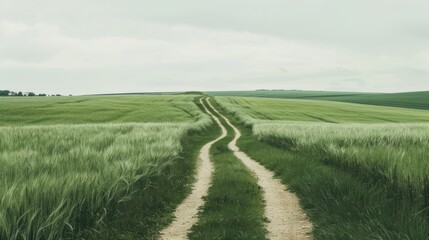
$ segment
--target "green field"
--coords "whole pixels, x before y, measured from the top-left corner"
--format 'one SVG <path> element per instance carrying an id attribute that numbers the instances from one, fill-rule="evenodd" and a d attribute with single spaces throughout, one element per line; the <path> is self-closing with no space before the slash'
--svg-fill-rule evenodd
<path id="1" fill-rule="evenodd" d="M 221 98 L 216 98 L 222 105 L 231 111 L 236 112 L 245 120 L 251 122 L 255 119 L 264 120 L 301 121 L 319 122 L 342 123 L 352 122 L 371 123 L 402 122 L 429 122 L 429 112 L 424 110 L 375 106 L 358 104 L 344 103 L 324 101 L 287 99 L 254 98 L 242 97 L 223 97 Z"/>
<path id="2" fill-rule="evenodd" d="M 351 165 L 358 164 L 369 171 L 377 173 L 392 179 L 398 177 L 403 186 L 410 180 L 414 183 L 416 190 L 424 188 L 424 182 L 429 173 L 428 153 L 426 150 L 429 145 L 429 122 L 429 111 L 355 104 L 320 101 L 268 99 L 258 98 L 240 98 L 229 97 L 217 99 L 219 103 L 226 109 L 236 114 L 243 121 L 252 125 L 254 135 L 259 138 L 289 148 L 301 151 L 318 153 L 320 158 L 339 161 L 341 165 L 344 161 Z"/>
<path id="3" fill-rule="evenodd" d="M 397 107 L 408 108 L 422 109 L 429 110 L 429 92 L 427 91 L 425 92 L 413 92 L 403 93 L 381 94 L 365 94 L 359 95 L 341 96 L 343 97 L 336 96 L 321 98 L 318 99 L 323 100 L 337 101 L 376 105 Z"/>
<path id="4" fill-rule="evenodd" d="M 316 99 L 326 97 L 337 97 L 357 95 L 364 94 L 362 93 L 346 92 L 324 91 L 312 91 L 290 90 L 258 90 L 254 91 L 219 91 L 207 92 L 207 94 L 214 96 L 229 96 L 252 97 L 275 98 L 306 99 L 314 98 Z"/>
<path id="5" fill-rule="evenodd" d="M 68 239 L 155 239 L 160 230 L 172 221 L 172 212 L 190 191 L 200 147 L 219 136 L 219 129 L 203 111 L 195 95 L 116 95 L 112 96 L 51 97 L 30 98 L 20 97 L 0 97 L 0 239 L 17 240 Z M 429 152 L 429 110 L 402 108 L 319 100 L 224 96 L 215 98 L 213 104 L 239 128 L 242 134 L 238 144 L 242 150 L 274 172 L 300 199 L 303 208 L 315 226 L 311 236 L 315 239 L 365 239 L 426 240 L 429 235 Z M 264 226 L 264 203 L 261 190 L 255 177 L 226 146 L 233 137 L 233 130 L 228 126 L 228 137 L 216 143 L 210 151 L 215 169 L 205 204 L 200 210 L 199 219 L 187 237 L 191 239 L 265 239 L 267 232 Z M 359 96 L 346 93 L 307 92 L 308 96 L 343 97 Z M 410 99 L 409 106 L 418 103 Z"/>
<path id="6" fill-rule="evenodd" d="M 193 131 L 203 131 L 211 122 L 193 102 L 194 96 L 138 96 L 128 97 L 105 97 L 24 98 L 1 98 L 0 103 L 2 114 L 0 118 L 1 125 L 8 125 L 0 127 L 0 177 L 0 239 L 49 239 L 72 238 L 89 228 L 98 228 L 114 214 L 120 204 L 128 201 L 141 191 L 153 194 L 140 199 L 149 206 L 155 198 L 163 202 L 167 195 L 182 194 L 184 185 L 189 179 L 195 162 L 188 159 L 185 170 L 176 165 L 181 161 L 183 139 Z M 152 184 L 160 184 L 164 190 L 151 191 Z M 165 179 L 177 179 L 170 183 Z"/>
<path id="7" fill-rule="evenodd" d="M 210 95 L 217 96 L 231 96 L 254 97 L 272 98 L 293 99 L 323 100 L 328 101 L 334 101 L 356 103 L 363 104 L 387 106 L 407 108 L 422 109 L 429 110 L 429 92 L 417 92 L 395 93 L 365 93 L 343 92 L 315 91 L 282 90 L 264 90 L 262 91 L 241 91 L 219 92 L 209 92 Z"/>
<path id="8" fill-rule="evenodd" d="M 429 182 L 426 182 L 429 175 L 429 164 L 427 160 L 429 156 L 427 149 L 429 145 L 429 124 L 341 124 L 319 123 L 263 123 L 265 124 L 254 124 L 253 131 L 257 138 L 294 150 L 305 152 L 317 152 L 317 157 L 338 165 L 342 165 L 352 168 L 359 164 L 361 171 L 385 177 L 391 180 L 395 180 L 401 188 L 413 187 L 417 197 L 423 197 L 423 202 L 428 200 L 425 195 L 429 190 Z"/>
<path id="9" fill-rule="evenodd" d="M 319 239 L 342 239 L 346 235 L 353 236 L 349 239 L 425 239 L 429 231 L 427 215 L 429 207 L 429 156 L 428 150 L 429 143 L 429 111 L 322 101 L 232 97 L 217 97 L 216 99 L 224 109 L 251 128 L 254 137 L 271 146 L 284 152 L 276 156 L 276 150 L 265 151 L 257 147 L 261 153 L 254 151 L 256 143 L 247 143 L 252 140 L 243 140 L 242 147 L 246 149 L 257 159 L 276 170 L 296 167 L 296 171 L 313 171 L 310 167 L 321 168 L 310 163 L 307 170 L 302 170 L 302 166 L 307 166 L 306 161 L 317 161 L 322 165 L 332 169 L 334 176 L 323 176 L 327 179 L 338 176 L 337 182 L 344 177 L 344 182 L 336 184 L 355 192 L 337 192 L 331 185 L 319 183 L 319 190 L 309 188 L 307 194 L 305 190 L 312 179 L 300 179 L 297 190 L 304 202 L 310 198 L 314 208 L 308 211 L 316 217 L 312 221 L 322 222 L 314 235 Z M 314 192 L 318 192 L 319 198 L 323 196 L 337 208 L 354 212 L 347 215 L 340 214 L 329 217 L 320 217 L 321 211 L 326 211 L 327 206 L 318 206 Z M 384 209 L 375 216 L 374 208 L 368 204 L 389 206 L 391 209 Z M 292 160 L 279 161 L 283 155 L 293 159 L 301 159 L 301 166 L 295 166 Z M 354 206 L 340 200 L 340 198 L 352 194 Z M 353 224 L 353 217 L 362 226 L 349 229 L 348 225 Z M 338 223 L 325 225 L 328 218 L 337 218 Z M 367 191 L 360 191 L 358 186 L 370 184 Z M 284 176 L 288 183 L 295 181 L 288 176 Z M 286 169 L 276 173 L 282 175 Z M 383 232 L 374 229 L 382 227 Z M 267 157 L 261 159 L 262 155 Z"/>
<path id="10" fill-rule="evenodd" d="M 0 98 L 0 126 L 40 125 L 61 124 L 98 123 L 161 122 L 179 122 L 192 121 L 197 117 L 200 112 L 192 101 L 193 95 L 184 95 L 170 96 L 166 95 L 164 96 L 100 96 L 78 97 L 39 97 L 29 99 L 25 97 L 6 97 Z"/>

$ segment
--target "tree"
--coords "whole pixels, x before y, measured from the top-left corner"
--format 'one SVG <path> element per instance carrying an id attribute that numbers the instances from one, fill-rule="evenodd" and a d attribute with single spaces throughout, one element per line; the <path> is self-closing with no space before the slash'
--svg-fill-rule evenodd
<path id="1" fill-rule="evenodd" d="M 9 96 L 10 92 L 9 90 L 0 90 L 0 96 Z"/>
<path id="2" fill-rule="evenodd" d="M 38 94 L 38 96 L 48 96 L 45 94 Z"/>
<path id="3" fill-rule="evenodd" d="M 23 94 L 20 90 L 20 92 L 18 92 L 16 96 L 23 96 Z"/>
<path id="4" fill-rule="evenodd" d="M 33 92 L 29 92 L 28 95 L 29 96 L 35 96 L 37 95 Z"/>

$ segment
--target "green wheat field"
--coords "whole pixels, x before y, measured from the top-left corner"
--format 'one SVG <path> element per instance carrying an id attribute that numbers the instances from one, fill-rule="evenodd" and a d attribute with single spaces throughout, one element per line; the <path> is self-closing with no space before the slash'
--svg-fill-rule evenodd
<path id="1" fill-rule="evenodd" d="M 376 94 L 329 92 L 279 91 L 216 92 L 160 95 L 121 95 L 58 97 L 0 97 L 0 240 L 108 239 L 157 239 L 160 230 L 171 222 L 174 209 L 190 192 L 201 146 L 218 136 L 220 131 L 198 102 L 201 97 L 209 97 L 217 108 L 231 120 L 242 132 L 238 145 L 253 158 L 272 171 L 300 198 L 300 204 L 314 225 L 312 239 L 371 239 L 424 240 L 429 238 L 429 92 L 390 94 Z M 200 219 L 189 235 L 190 239 L 265 239 L 262 198 L 254 177 L 225 150 L 225 144 L 216 145 L 213 155 L 217 172 Z"/>

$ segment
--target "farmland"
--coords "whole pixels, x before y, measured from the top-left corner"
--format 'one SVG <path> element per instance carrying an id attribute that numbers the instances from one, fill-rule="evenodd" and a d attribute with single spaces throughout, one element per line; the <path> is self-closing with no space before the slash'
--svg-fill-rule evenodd
<path id="1" fill-rule="evenodd" d="M 36 98 L 29 99 L 24 97 L 2 98 L 0 108 L 1 113 L 0 118 L 0 126 L 39 125 L 64 124 L 114 123 L 121 123 L 136 122 L 140 123 L 149 122 L 178 122 L 193 121 L 200 113 L 192 101 L 192 96 L 175 95 L 177 96 L 112 96 L 86 97 Z"/>
<path id="2" fill-rule="evenodd" d="M 242 120 L 251 122 L 255 120 L 300 121 L 342 123 L 352 123 L 356 122 L 365 123 L 409 122 L 429 122 L 429 113 L 424 110 L 419 110 L 403 108 L 398 108 L 375 106 L 359 104 L 343 103 L 324 101 L 311 100 L 281 99 L 255 98 L 243 98 L 226 97 L 222 98 L 216 98 L 221 102 L 223 106 L 238 114 Z"/>
<path id="3" fill-rule="evenodd" d="M 270 98 L 293 99 L 321 100 L 328 101 L 346 102 L 373 105 L 388 106 L 406 108 L 422 109 L 429 110 L 429 91 L 417 92 L 395 93 L 370 93 L 348 92 L 318 91 L 281 90 L 259 90 L 257 91 L 242 91 L 220 92 L 208 92 L 208 94 L 215 96 L 231 96 L 254 97 Z"/>
<path id="4" fill-rule="evenodd" d="M 346 235 L 353 239 L 426 239 L 428 232 L 427 212 L 429 200 L 429 168 L 427 147 L 429 142 L 429 113 L 425 111 L 397 108 L 361 105 L 321 101 L 251 98 L 217 97 L 217 100 L 224 109 L 250 128 L 242 128 L 243 132 L 248 133 L 247 138 L 242 139 L 241 147 L 247 150 L 250 155 L 272 169 L 300 195 L 303 205 L 307 207 L 314 222 L 320 222 L 314 232 L 317 239 L 343 239 Z M 251 140 L 255 137 L 261 141 Z"/>
<path id="5" fill-rule="evenodd" d="M 214 166 L 201 207 L 195 206 L 196 216 L 184 216 L 195 219 L 195 224 L 183 230 L 188 239 L 268 239 L 285 226 L 269 227 L 276 221 L 266 210 L 277 199 L 266 197 L 270 186 L 260 184 L 263 175 L 250 169 L 231 146 L 234 141 L 235 127 L 242 133 L 236 144 L 242 151 L 274 173 L 279 179 L 280 191 L 297 197 L 295 210 L 306 212 L 296 226 L 308 219 L 311 223 L 305 224 L 313 239 L 426 239 L 429 234 L 429 166 L 427 149 L 429 145 L 429 112 L 425 110 L 368 105 L 331 101 L 245 97 L 217 97 L 199 102 L 201 96 L 189 95 L 117 95 L 46 98 L 0 98 L 0 166 L 0 239 L 20 240 L 25 239 L 156 239 L 162 229 L 175 222 L 174 211 L 194 190 L 192 183 L 198 180 L 200 149 L 219 135 L 221 124 L 226 128 L 224 135 L 207 150 L 207 156 Z M 218 127 L 204 111 L 210 111 L 220 119 Z M 214 104 L 208 109 L 204 102 Z M 287 191 L 283 190 L 282 184 L 287 185 Z"/>
<path id="6" fill-rule="evenodd" d="M 192 101 L 193 96 L 162 96 L 134 97 L 117 96 L 113 97 L 77 97 L 24 99 L 26 98 L 1 99 L 0 156 L 0 174 L 1 178 L 0 191 L 0 239 L 49 239 L 72 238 L 90 228 L 99 228 L 109 221 L 123 202 L 132 202 L 133 197 L 140 196 L 141 205 L 165 210 L 167 205 L 179 201 L 185 192 L 184 184 L 191 179 L 194 161 L 182 162 L 183 140 L 192 132 L 199 132 L 208 127 L 211 122 Z M 153 189 L 152 184 L 161 184 L 160 190 Z M 192 155 L 192 149 L 187 149 L 188 158 Z M 171 183 L 165 179 L 177 179 Z"/>

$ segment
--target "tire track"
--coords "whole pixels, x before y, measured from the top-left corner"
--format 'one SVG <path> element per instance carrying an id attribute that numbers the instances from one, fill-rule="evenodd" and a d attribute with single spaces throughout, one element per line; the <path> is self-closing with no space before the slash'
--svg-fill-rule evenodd
<path id="1" fill-rule="evenodd" d="M 204 145 L 200 151 L 196 177 L 196 180 L 193 185 L 191 194 L 177 207 L 174 214 L 175 220 L 160 233 L 160 239 L 164 240 L 187 239 L 188 230 L 198 221 L 198 210 L 204 203 L 203 197 L 207 195 L 211 180 L 212 173 L 214 168 L 209 156 L 210 149 L 213 144 L 227 136 L 227 131 L 218 118 L 209 111 L 201 98 L 200 102 L 204 108 L 205 112 L 211 116 L 222 130 L 222 134 L 216 139 Z"/>
<path id="2" fill-rule="evenodd" d="M 295 194 L 288 191 L 286 186 L 282 184 L 280 180 L 276 178 L 273 173 L 257 162 L 253 160 L 238 148 L 236 144 L 241 135 L 240 131 L 224 116 L 217 111 L 212 105 L 208 99 L 206 100 L 211 109 L 224 119 L 229 126 L 235 131 L 235 137 L 228 145 L 229 149 L 233 151 L 236 157 L 242 161 L 256 176 L 258 179 L 258 184 L 264 189 L 265 211 L 265 216 L 269 221 L 267 224 L 268 238 L 272 240 L 295 240 L 310 239 L 310 233 L 312 229 L 312 225 L 299 205 L 299 200 Z"/>

